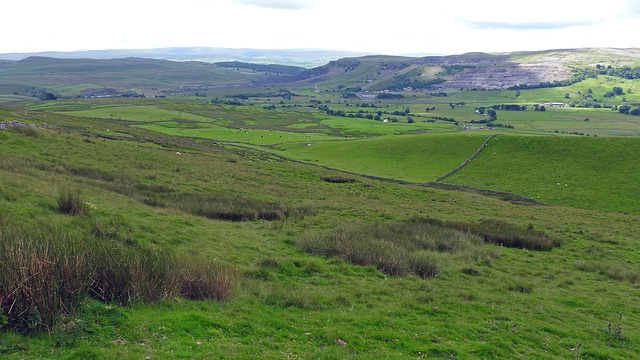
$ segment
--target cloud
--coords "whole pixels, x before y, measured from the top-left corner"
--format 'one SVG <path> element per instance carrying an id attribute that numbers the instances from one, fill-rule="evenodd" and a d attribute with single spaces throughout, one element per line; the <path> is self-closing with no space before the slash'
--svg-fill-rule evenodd
<path id="1" fill-rule="evenodd" d="M 575 20 L 541 21 L 542 22 L 523 22 L 517 23 L 485 21 L 473 21 L 460 19 L 459 22 L 468 27 L 473 29 L 488 30 L 509 30 L 518 31 L 541 30 L 556 30 L 579 26 L 589 26 L 598 24 L 604 22 L 600 20 L 585 19 Z"/>
<path id="2" fill-rule="evenodd" d="M 294 10 L 311 9 L 315 7 L 314 0 L 235 0 L 241 4 L 273 9 Z"/>
<path id="3" fill-rule="evenodd" d="M 640 3 L 639 3 L 635 0 L 626 0 L 622 3 L 626 5 L 625 13 L 629 16 L 636 16 L 640 15 Z"/>

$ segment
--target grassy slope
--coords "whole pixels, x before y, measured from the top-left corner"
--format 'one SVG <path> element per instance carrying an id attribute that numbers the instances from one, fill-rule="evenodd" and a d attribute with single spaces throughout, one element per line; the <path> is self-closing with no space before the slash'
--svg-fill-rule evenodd
<path id="1" fill-rule="evenodd" d="M 280 150 L 282 154 L 296 159 L 320 164 L 348 171 L 415 182 L 425 182 L 430 181 L 444 174 L 459 165 L 476 151 L 487 137 L 480 134 L 469 135 L 451 134 L 409 135 L 343 142 L 316 142 L 309 146 L 301 143 L 280 145 L 275 149 Z"/>
<path id="2" fill-rule="evenodd" d="M 637 213 L 638 207 L 635 201 L 640 188 L 637 182 L 637 167 L 640 162 L 637 157 L 640 152 L 640 141 L 636 139 L 568 137 L 525 137 L 503 136 L 492 140 L 482 153 L 473 161 L 456 174 L 444 180 L 446 182 L 513 192 L 549 203 L 567 205 L 585 208 Z"/>
<path id="3" fill-rule="evenodd" d="M 282 144 L 273 149 L 281 155 L 349 171 L 416 182 L 430 181 L 446 173 L 467 159 L 493 131 L 484 130 L 449 133 L 394 136 L 411 130 L 437 132 L 457 128 L 450 122 L 423 123 L 426 116 L 454 117 L 460 121 L 480 120 L 484 117 L 474 112 L 471 105 L 459 106 L 452 110 L 448 105 L 437 105 L 435 110 L 421 113 L 416 123 L 385 123 L 365 119 L 323 116 L 297 111 L 268 111 L 259 107 L 216 105 L 186 100 L 104 100 L 81 100 L 31 104 L 29 108 L 62 111 L 68 114 L 121 120 L 126 123 L 148 123 L 138 126 L 174 135 L 197 136 L 226 141 L 239 141 L 262 145 L 293 141 L 298 143 Z M 637 199 L 624 194 L 636 190 L 632 167 L 636 164 L 634 145 L 637 141 L 620 139 L 601 139 L 602 136 L 635 137 L 640 129 L 635 117 L 603 109 L 551 108 L 545 112 L 527 111 L 498 111 L 499 123 L 514 125 L 514 130 L 498 129 L 507 134 L 545 134 L 580 133 L 600 136 L 596 139 L 561 136 L 555 138 L 508 138 L 513 148 L 497 151 L 497 158 L 485 169 L 477 164 L 495 151 L 489 149 L 476 162 L 445 182 L 512 192 L 556 204 L 625 212 L 636 211 Z M 379 137 L 358 141 L 324 142 L 332 131 L 339 135 L 360 136 L 373 133 Z M 562 190 L 547 186 L 569 178 L 574 179 L 574 188 Z M 540 167 L 529 164 L 543 164 L 547 169 L 543 175 L 527 178 L 528 171 Z M 517 162 L 522 173 L 505 174 L 500 171 Z M 334 109 L 353 112 L 354 106 L 343 104 L 331 105 Z M 386 112 L 401 111 L 408 106 L 379 107 Z M 616 166 L 617 171 L 624 171 L 625 176 L 610 177 L 611 166 Z M 408 105 L 418 115 L 425 105 Z M 601 157 L 584 158 L 585 151 Z"/>
<path id="4" fill-rule="evenodd" d="M 275 358 L 457 358 L 535 358 L 558 359 L 574 358 L 580 342 L 583 359 L 637 357 L 637 285 L 602 273 L 578 270 L 573 263 L 580 262 L 609 265 L 630 273 L 637 272 L 638 217 L 560 207 L 519 206 L 474 195 L 398 185 L 365 179 L 349 184 L 330 184 L 319 179 L 333 172 L 285 162 L 251 153 L 208 150 L 150 142 L 108 139 L 55 130 L 36 130 L 36 136 L 0 130 L 0 219 L 34 227 L 46 223 L 91 237 L 87 219 L 55 213 L 55 189 L 73 186 L 100 209 L 90 214 L 120 220 L 121 231 L 137 242 L 170 248 L 181 253 L 215 258 L 235 265 L 243 275 L 243 286 L 228 303 L 182 301 L 118 308 L 90 301 L 80 318 L 67 318 L 49 335 L 23 337 L 8 333 L 0 333 L 3 356 L 10 359 L 61 358 Z M 562 247 L 546 253 L 502 248 L 500 257 L 489 264 L 452 260 L 438 278 L 423 280 L 413 276 L 402 278 L 385 277 L 370 266 L 364 268 L 305 254 L 293 244 L 303 232 L 328 230 L 345 221 L 387 221 L 423 215 L 443 219 L 498 219 L 515 224 L 530 224 L 566 242 Z M 113 191 L 121 182 L 164 186 L 177 191 L 233 191 L 249 196 L 315 206 L 317 215 L 280 223 L 259 222 L 231 223 L 190 216 L 175 210 L 149 207 L 125 195 Z M 132 132 L 115 124 L 37 113 L 12 115 L 10 110 L 0 113 L 1 118 L 121 132 Z M 115 183 L 74 175 L 65 169 L 78 165 L 119 175 Z M 619 312 L 623 313 L 621 335 L 607 331 L 608 323 L 618 324 Z M 135 130 L 135 135 L 160 137 L 164 135 Z M 474 276 L 462 272 L 472 267 Z"/>

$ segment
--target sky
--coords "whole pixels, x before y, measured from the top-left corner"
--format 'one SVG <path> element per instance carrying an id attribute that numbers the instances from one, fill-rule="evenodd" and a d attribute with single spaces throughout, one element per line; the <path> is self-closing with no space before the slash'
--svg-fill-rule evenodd
<path id="1" fill-rule="evenodd" d="M 640 48 L 640 0 L 542 0 L 518 2 L 511 0 L 390 0 L 386 1 L 364 0 L 131 0 L 90 1 L 83 0 L 31 0 L 27 1 L 8 1 L 3 4 L 3 17 L 0 21 L 0 53 L 118 49 L 143 49 L 198 46 L 209 47 L 270 49 L 319 49 L 352 51 L 393 55 L 406 54 L 459 54 L 467 52 L 505 52 L 590 47 Z"/>

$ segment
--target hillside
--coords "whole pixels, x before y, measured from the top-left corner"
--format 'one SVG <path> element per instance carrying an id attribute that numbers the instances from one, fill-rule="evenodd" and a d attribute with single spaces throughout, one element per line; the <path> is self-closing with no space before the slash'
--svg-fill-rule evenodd
<path id="1" fill-rule="evenodd" d="M 265 358 L 378 359 L 382 358 L 489 359 L 574 359 L 636 358 L 638 354 L 637 271 L 638 216 L 560 206 L 519 205 L 462 191 L 413 186 L 359 177 L 283 160 L 268 154 L 126 126 L 114 119 L 100 120 L 21 108 L 0 108 L 3 128 L 0 132 L 0 268 L 0 351 L 6 359 L 70 358 Z M 193 289 L 208 279 L 201 274 L 176 291 L 167 293 L 161 280 L 177 270 L 165 268 L 174 262 L 196 266 L 204 263 L 226 271 L 229 287 L 216 287 L 219 297 L 202 297 Z M 80 279 L 93 279 L 87 292 L 71 292 L 63 274 L 82 269 L 63 266 L 78 263 L 79 251 L 88 244 L 108 251 L 95 266 L 116 262 L 101 273 L 87 268 Z M 186 125 L 206 115 L 205 106 L 182 101 L 175 104 Z M 67 106 L 107 108 L 117 99 L 71 100 Z M 57 285 L 64 297 L 38 302 L 47 292 L 37 291 L 43 283 Z M 152 254 L 148 262 L 119 260 L 120 255 Z M 481 139 L 478 135 L 458 151 L 470 153 Z M 513 151 L 516 142 L 490 148 L 498 152 Z M 63 207 L 67 189 L 78 209 Z M 109 296 L 106 279 L 123 285 Z M 411 134 L 409 148 L 428 147 Z M 452 136 L 437 136 L 438 144 L 453 144 Z M 74 244 L 64 249 L 57 261 L 55 245 Z M 217 117 L 222 117 L 219 104 L 208 104 Z M 243 107 L 227 107 L 228 114 L 243 112 Z M 157 298 L 147 294 L 157 288 L 163 291 Z M 148 120 L 159 113 L 149 106 Z M 529 242 L 542 241 L 545 247 L 532 247 Z M 409 154 L 387 156 L 393 162 Z M 57 282 L 40 275 L 63 276 Z M 65 106 L 56 101 L 35 105 Z M 168 109 L 171 99 L 157 99 Z M 246 122 L 258 111 L 250 107 Z M 376 140 L 368 151 L 384 145 Z M 343 152 L 356 152 L 344 145 Z"/>
<path id="2" fill-rule="evenodd" d="M 505 89 L 518 85 L 530 85 L 564 80 L 572 76 L 572 69 L 594 67 L 598 64 L 617 66 L 637 66 L 640 62 L 640 51 L 636 49 L 573 49 L 569 50 L 554 50 L 534 52 L 520 52 L 500 54 L 478 53 L 471 53 L 460 55 L 419 57 L 370 56 L 337 60 L 318 68 L 311 69 L 289 78 L 263 78 L 261 83 L 280 83 L 289 82 L 300 85 L 313 85 L 320 89 L 351 88 L 355 87 L 373 91 L 385 90 L 400 91 L 429 91 L 433 92 L 463 89 Z"/>
<path id="3" fill-rule="evenodd" d="M 23 60 L 7 63 L 0 67 L 0 76 L 1 82 L 0 91 L 16 95 L 39 96 L 42 92 L 49 91 L 59 96 L 100 96 L 120 94 L 124 92 L 134 92 L 147 95 L 164 94 L 163 91 L 177 91 L 183 87 L 202 88 L 242 83 L 246 83 L 256 75 L 252 70 L 238 71 L 202 62 L 179 62 L 138 58 L 108 59 L 101 60 L 91 59 L 61 59 L 42 57 L 30 57 Z"/>
<path id="4" fill-rule="evenodd" d="M 378 55 L 336 60 L 314 69 L 238 62 L 217 64 L 134 58 L 112 59 L 61 59 L 38 57 L 0 62 L 0 190 L 0 358 L 17 359 L 453 359 L 639 359 L 639 299 L 640 185 L 640 70 L 637 49 L 580 49 L 521 53 L 412 57 Z M 548 83 L 581 69 L 577 82 Z M 503 88 L 520 81 L 518 89 Z"/>
<path id="5" fill-rule="evenodd" d="M 576 49 L 572 50 L 553 50 L 542 52 L 522 52 L 502 54 L 474 53 L 446 56 L 411 57 L 375 55 L 360 57 L 349 57 L 331 61 L 324 65 L 304 70 L 300 67 L 265 64 L 265 60 L 246 62 L 222 62 L 218 65 L 200 61 L 173 61 L 131 57 L 116 59 L 68 59 L 34 56 L 17 61 L 3 60 L 0 64 L 0 95 L 39 97 L 51 93 L 57 97 L 121 96 L 159 96 L 172 95 L 205 97 L 208 91 L 224 87 L 280 86 L 290 88 L 312 88 L 320 91 L 329 90 L 414 92 L 435 92 L 465 89 L 494 90 L 506 89 L 515 86 L 529 86 L 565 80 L 571 77 L 575 69 L 584 68 L 593 69 L 596 65 L 633 66 L 640 64 L 640 55 L 638 49 Z"/>

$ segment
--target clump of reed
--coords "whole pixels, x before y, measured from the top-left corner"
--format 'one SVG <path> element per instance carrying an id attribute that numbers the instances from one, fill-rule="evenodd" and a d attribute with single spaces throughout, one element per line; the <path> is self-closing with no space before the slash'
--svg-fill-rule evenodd
<path id="1" fill-rule="evenodd" d="M 559 247 L 562 243 L 560 240 L 553 238 L 542 231 L 534 230 L 533 226 L 522 227 L 497 220 L 486 220 L 478 223 L 446 221 L 442 221 L 430 219 L 428 221 L 434 224 L 445 227 L 459 230 L 482 237 L 487 242 L 506 247 L 542 251 L 549 251 L 555 247 Z"/>
<path id="2" fill-rule="evenodd" d="M 269 221 L 285 219 L 290 216 L 303 216 L 314 212 L 313 208 L 309 207 L 293 207 L 283 203 L 273 202 L 251 197 L 246 197 L 236 194 L 209 192 L 210 193 L 156 195 L 155 197 L 144 200 L 148 205 L 174 208 L 193 215 L 206 217 L 212 219 L 232 221 L 246 221 L 265 220 Z"/>
<path id="3" fill-rule="evenodd" d="M 328 257 L 335 257 L 342 258 L 355 264 L 365 266 L 372 265 L 387 275 L 402 276 L 411 273 L 424 278 L 437 275 L 440 270 L 439 258 L 438 253 L 452 254 L 471 261 L 488 261 L 498 256 L 498 252 L 493 249 L 483 247 L 483 241 L 481 237 L 458 230 L 449 228 L 427 221 L 417 219 L 411 221 L 388 223 L 374 223 L 370 224 L 358 223 L 344 224 L 331 233 L 319 234 L 307 234 L 298 239 L 298 244 L 308 252 Z"/>
<path id="4" fill-rule="evenodd" d="M 58 210 L 61 214 L 76 215 L 85 215 L 88 209 L 88 205 L 82 200 L 79 193 L 70 189 L 66 189 L 59 192 L 56 199 L 57 201 Z"/>
<path id="5" fill-rule="evenodd" d="M 86 298 L 92 297 L 105 302 L 126 305 L 134 301 L 153 302 L 180 297 L 197 300 L 204 299 L 225 300 L 229 298 L 233 289 L 240 282 L 236 270 L 224 264 L 181 259 L 169 252 L 137 246 L 126 246 L 118 242 L 95 237 L 81 238 L 55 229 L 0 226 L 0 328 L 11 328 L 21 332 L 25 332 L 52 327 L 59 314 L 74 314 Z"/>

